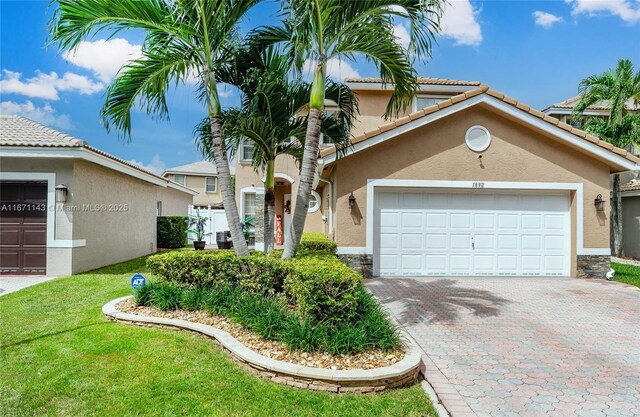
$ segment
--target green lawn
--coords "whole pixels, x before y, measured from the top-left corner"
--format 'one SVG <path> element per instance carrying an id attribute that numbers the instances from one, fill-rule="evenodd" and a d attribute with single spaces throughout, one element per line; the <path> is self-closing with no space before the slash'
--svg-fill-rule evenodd
<path id="1" fill-rule="evenodd" d="M 336 395 L 298 390 L 259 379 L 243 371 L 210 341 L 201 336 L 176 331 L 142 328 L 108 322 L 101 313 L 101 306 L 111 299 L 131 293 L 129 279 L 134 272 L 142 272 L 150 275 L 144 265 L 144 257 L 91 272 L 55 280 L 0 297 L 0 416 L 174 416 L 178 415 L 201 416 L 436 416 L 435 412 L 419 385 L 374 396 Z"/>
<path id="2" fill-rule="evenodd" d="M 636 266 L 616 263 L 612 263 L 611 265 L 615 272 L 614 280 L 620 282 L 640 287 L 640 267 Z"/>

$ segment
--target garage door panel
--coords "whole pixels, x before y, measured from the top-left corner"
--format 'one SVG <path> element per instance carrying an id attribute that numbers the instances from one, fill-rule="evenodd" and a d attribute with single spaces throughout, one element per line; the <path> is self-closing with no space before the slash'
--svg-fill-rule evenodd
<path id="1" fill-rule="evenodd" d="M 467 228 L 471 227 L 471 213 L 452 213 L 450 216 L 451 222 L 450 226 L 452 229 Z"/>
<path id="2" fill-rule="evenodd" d="M 417 193 L 416 189 L 408 191 L 397 190 L 375 197 L 380 206 L 374 207 L 374 215 L 378 217 L 379 225 L 374 227 L 377 235 L 374 261 L 378 273 L 399 276 L 418 275 L 455 275 L 506 276 L 568 275 L 569 271 L 570 234 L 569 194 L 552 195 L 499 192 L 491 193 L 487 189 L 464 193 L 458 190 L 451 192 L 423 190 Z"/>
<path id="3" fill-rule="evenodd" d="M 522 239 L 522 243 L 521 248 L 524 250 L 534 250 L 538 251 L 542 250 L 542 236 L 538 235 L 523 235 L 521 239 Z"/>
<path id="4" fill-rule="evenodd" d="M 421 234 L 403 234 L 401 238 L 401 249 L 404 250 L 413 250 L 411 249 L 423 250 L 424 246 L 423 235 Z"/>
<path id="5" fill-rule="evenodd" d="M 498 214 L 498 228 L 504 230 L 510 229 L 513 230 L 517 230 L 519 226 L 518 225 L 518 214 Z"/>
<path id="6" fill-rule="evenodd" d="M 426 213 L 426 224 L 427 228 L 447 228 L 447 213 Z"/>
<path id="7" fill-rule="evenodd" d="M 47 200 L 47 184 L 35 182 L 21 182 L 1 181 L 0 186 L 0 204 L 2 208 L 0 215 L 0 274 L 46 274 L 46 242 L 47 234 L 46 230 L 47 214 L 46 206 Z"/>
<path id="8" fill-rule="evenodd" d="M 430 250 L 447 249 L 447 234 L 426 234 L 426 248 Z"/>
<path id="9" fill-rule="evenodd" d="M 422 229 L 423 225 L 424 218 L 424 214 L 421 212 L 406 212 L 401 214 L 401 227 L 406 228 L 413 228 Z"/>
<path id="10" fill-rule="evenodd" d="M 492 235 L 486 234 L 475 234 L 474 237 L 475 250 L 496 250 L 496 240 L 495 235 L 491 234 Z"/>
<path id="11" fill-rule="evenodd" d="M 454 250 L 459 249 L 471 249 L 471 234 L 451 234 L 450 239 L 450 248 Z"/>
<path id="12" fill-rule="evenodd" d="M 23 246 L 46 246 L 46 228 L 35 228 L 33 229 L 24 230 L 23 239 Z"/>

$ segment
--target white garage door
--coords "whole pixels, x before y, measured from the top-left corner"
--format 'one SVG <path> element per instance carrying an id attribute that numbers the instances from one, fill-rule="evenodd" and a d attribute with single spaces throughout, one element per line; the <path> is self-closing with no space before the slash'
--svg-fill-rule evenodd
<path id="1" fill-rule="evenodd" d="M 568 276 L 570 267 L 570 206 L 568 192 L 538 194 L 518 191 L 500 192 L 488 190 L 458 191 L 382 189 L 376 193 L 374 205 L 374 274 L 381 276 Z"/>

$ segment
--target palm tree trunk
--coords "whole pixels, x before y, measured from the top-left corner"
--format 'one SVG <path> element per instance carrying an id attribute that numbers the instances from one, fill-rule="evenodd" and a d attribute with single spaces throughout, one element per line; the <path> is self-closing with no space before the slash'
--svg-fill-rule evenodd
<path id="1" fill-rule="evenodd" d="M 294 257 L 299 246 L 307 215 L 309 199 L 313 188 L 313 183 L 316 171 L 319 151 L 319 143 L 324 106 L 326 70 L 326 64 L 322 63 L 316 66 L 311 90 L 309 116 L 307 122 L 307 129 L 299 185 L 297 192 L 295 206 L 288 239 L 285 239 L 285 247 L 282 258 L 287 259 Z"/>
<path id="2" fill-rule="evenodd" d="M 249 250 L 243 234 L 234 193 L 231 174 L 227 157 L 221 138 L 221 132 L 222 120 L 220 116 L 211 115 L 210 120 L 212 139 L 212 149 L 214 156 L 215 165 L 218 172 L 218 180 L 226 217 L 230 230 L 232 239 L 236 254 L 239 256 L 249 255 Z"/>
<path id="3" fill-rule="evenodd" d="M 613 231 L 613 254 L 618 257 L 623 256 L 622 233 L 622 206 L 620 188 L 620 174 L 613 174 L 612 198 L 611 211 L 611 224 Z"/>
<path id="4" fill-rule="evenodd" d="M 275 242 L 275 238 L 274 234 L 275 230 L 275 200 L 274 187 L 275 183 L 274 172 L 274 167 L 275 163 L 274 160 L 270 160 L 267 165 L 267 169 L 265 181 L 265 193 L 264 216 L 264 238 L 265 252 L 268 253 L 274 250 Z"/>

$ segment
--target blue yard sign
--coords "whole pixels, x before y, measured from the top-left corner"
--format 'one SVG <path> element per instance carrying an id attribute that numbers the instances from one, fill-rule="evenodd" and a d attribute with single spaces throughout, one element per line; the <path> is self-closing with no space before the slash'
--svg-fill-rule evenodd
<path id="1" fill-rule="evenodd" d="M 142 274 L 136 273 L 131 279 L 131 285 L 133 289 L 137 290 L 146 283 L 146 279 L 145 278 Z"/>

